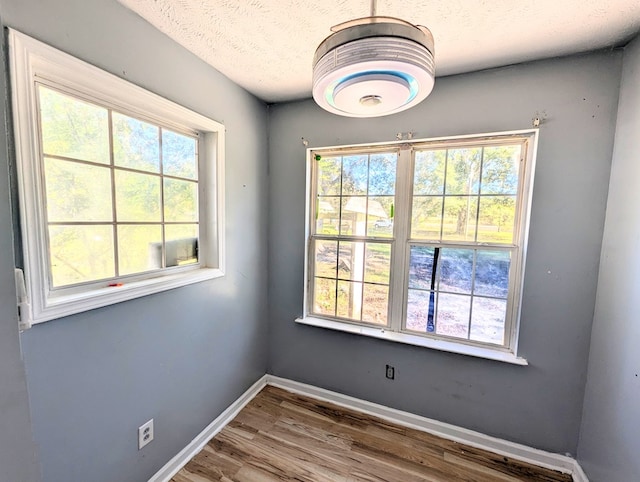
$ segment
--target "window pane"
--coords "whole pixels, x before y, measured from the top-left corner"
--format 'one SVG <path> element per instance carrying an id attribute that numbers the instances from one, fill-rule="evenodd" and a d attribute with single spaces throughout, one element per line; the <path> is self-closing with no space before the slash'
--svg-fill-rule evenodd
<path id="1" fill-rule="evenodd" d="M 480 168 L 482 148 L 467 148 L 465 149 L 452 149 L 448 151 L 447 167 L 446 172 L 446 195 L 456 195 L 477 194 L 479 189 Z"/>
<path id="2" fill-rule="evenodd" d="M 187 136 L 163 129 L 162 132 L 162 156 L 163 174 L 192 179 L 197 179 L 197 140 L 192 137 Z"/>
<path id="3" fill-rule="evenodd" d="M 452 196 L 450 197 L 445 197 L 444 218 L 443 225 L 443 239 L 453 241 L 474 241 L 476 228 L 477 204 L 477 197 L 465 196 Z"/>
<path id="4" fill-rule="evenodd" d="M 441 248 L 426 247 L 420 246 L 411 246 L 410 251 L 409 282 L 409 288 L 416 288 L 426 290 L 435 288 L 434 267 L 434 258 L 437 250 L 438 256 Z"/>
<path id="5" fill-rule="evenodd" d="M 369 163 L 368 195 L 384 195 L 393 196 L 395 192 L 396 171 L 397 157 L 396 153 L 384 153 L 380 154 L 372 154 Z"/>
<path id="6" fill-rule="evenodd" d="M 482 196 L 480 199 L 480 205 L 478 235 L 478 242 L 488 242 L 509 244 L 513 243 L 516 202 L 516 196 Z"/>
<path id="7" fill-rule="evenodd" d="M 315 240 L 315 263 L 314 272 L 316 276 L 335 278 L 337 277 L 337 259 L 338 245 L 337 241 Z"/>
<path id="8" fill-rule="evenodd" d="M 440 258 L 441 258 L 439 270 L 440 275 L 439 288 L 440 291 L 447 291 L 461 293 L 471 293 L 473 269 L 473 257 L 474 251 L 470 249 L 456 249 L 442 248 Z"/>
<path id="9" fill-rule="evenodd" d="M 124 275 L 136 273 L 162 268 L 162 225 L 120 225 L 117 227 L 118 239 L 118 256 L 119 274 Z"/>
<path id="10" fill-rule="evenodd" d="M 369 236 L 384 237 L 391 237 L 393 233 L 393 220 L 394 198 L 389 196 L 387 197 L 368 197 L 368 212 L 367 235 Z"/>
<path id="11" fill-rule="evenodd" d="M 165 225 L 165 241 L 182 240 L 188 238 L 198 238 L 199 234 L 199 228 L 197 224 L 178 224 L 174 225 L 168 224 L 170 225 Z"/>
<path id="12" fill-rule="evenodd" d="M 197 263 L 198 261 L 198 225 L 186 224 L 188 225 L 165 225 L 165 267 L 180 266 Z"/>
<path id="13" fill-rule="evenodd" d="M 362 320 L 368 322 L 384 325 L 387 325 L 388 302 L 389 288 L 386 286 L 364 284 L 364 303 L 362 311 Z"/>
<path id="14" fill-rule="evenodd" d="M 45 168 L 47 212 L 49 222 L 85 221 L 85 222 L 96 221 L 108 222 L 113 221 L 111 181 L 111 170 L 107 167 L 101 167 L 50 158 L 45 158 Z"/>
<path id="15" fill-rule="evenodd" d="M 470 339 L 477 341 L 499 344 L 503 344 L 504 340 L 505 320 L 506 315 L 507 301 L 503 300 L 473 297 L 473 307 L 471 321 L 471 328 Z"/>
<path id="16" fill-rule="evenodd" d="M 414 197 L 413 201 L 411 225 L 411 236 L 413 239 L 440 240 L 441 231 L 442 209 L 443 198 L 439 197 Z"/>
<path id="17" fill-rule="evenodd" d="M 443 194 L 446 152 L 446 150 L 439 150 L 435 151 L 418 151 L 415 155 L 414 183 L 413 192 L 414 195 L 432 195 Z"/>
<path id="18" fill-rule="evenodd" d="M 365 219 L 366 221 L 367 198 L 363 196 L 358 197 L 342 197 L 342 213 L 340 229 L 340 235 L 353 235 L 364 236 L 366 229 Z"/>
<path id="19" fill-rule="evenodd" d="M 402 152 L 394 146 L 381 147 L 390 152 L 374 153 L 375 146 L 357 151 L 349 149 L 327 151 L 330 157 L 322 158 L 316 154 L 313 161 L 314 191 L 317 195 L 315 228 L 312 233 L 313 276 L 335 280 L 335 317 L 347 321 L 379 324 L 395 330 L 436 337 L 446 337 L 464 343 L 508 345 L 503 339 L 511 340 L 512 311 L 517 312 L 517 301 L 511 311 L 511 258 L 519 258 L 520 232 L 515 229 L 520 207 L 519 190 L 526 172 L 523 157 L 527 135 L 520 138 L 505 136 L 411 144 L 412 151 Z M 403 247 L 401 257 L 392 262 L 392 251 L 396 241 L 409 247 L 409 254 Z M 411 189 L 396 200 L 397 176 L 406 176 L 402 188 Z M 404 315 L 404 320 L 389 320 L 389 311 Z"/>
<path id="20" fill-rule="evenodd" d="M 53 155 L 106 164 L 110 164 L 108 114 L 107 109 L 100 107 L 40 86 L 39 91 L 43 151 L 45 155 Z"/>
<path id="21" fill-rule="evenodd" d="M 470 296 L 458 295 L 438 293 L 437 309 L 436 330 L 437 334 L 456 337 L 466 339 L 468 338 L 468 333 L 470 310 Z"/>
<path id="22" fill-rule="evenodd" d="M 328 158 L 322 158 L 316 162 L 317 174 L 317 195 L 321 196 L 334 195 L 340 195 L 341 171 L 341 157 L 330 157 Z"/>
<path id="23" fill-rule="evenodd" d="M 335 316 L 336 304 L 336 281 L 322 278 L 314 278 L 314 313 L 331 316 Z"/>
<path id="24" fill-rule="evenodd" d="M 482 181 L 481 190 L 482 194 L 516 194 L 518 187 L 518 179 L 521 151 L 521 146 L 509 146 L 489 147 L 485 148 L 482 172 Z"/>
<path id="25" fill-rule="evenodd" d="M 197 183 L 193 182 L 170 179 L 164 178 L 164 216 L 166 222 L 187 222 L 198 221 L 198 212 Z"/>
<path id="26" fill-rule="evenodd" d="M 406 329 L 423 333 L 434 332 L 434 321 L 435 313 L 436 293 L 427 291 L 416 290 L 408 289 L 408 296 Z"/>
<path id="27" fill-rule="evenodd" d="M 364 281 L 371 283 L 389 284 L 390 274 L 391 246 L 390 244 L 375 243 L 366 243 L 365 266 Z"/>
<path id="28" fill-rule="evenodd" d="M 339 246 L 338 273 L 338 279 L 362 281 L 364 266 L 364 242 L 352 242 L 340 241 Z"/>
<path id="29" fill-rule="evenodd" d="M 111 225 L 77 226 L 64 226 L 57 225 L 49 227 L 51 271 L 53 286 L 57 287 L 108 278 L 115 276 L 113 229 Z"/>
<path id="30" fill-rule="evenodd" d="M 501 251 L 478 250 L 476 256 L 474 294 L 496 297 L 506 298 L 508 293 L 510 262 L 510 251 Z"/>
<path id="31" fill-rule="evenodd" d="M 356 156 L 344 156 L 342 162 L 342 195 L 367 195 L 368 164 L 368 155 L 358 155 Z"/>
<path id="32" fill-rule="evenodd" d="M 114 160 L 115 165 L 153 172 L 159 172 L 160 168 L 159 149 L 159 127 L 124 115 L 116 112 L 112 112 L 113 132 L 113 138 Z"/>
<path id="33" fill-rule="evenodd" d="M 340 197 L 318 197 L 316 204 L 316 233 L 320 234 L 337 235 L 339 230 L 340 218 Z"/>
<path id="34" fill-rule="evenodd" d="M 157 176 L 135 173 L 126 171 L 115 170 L 117 221 L 122 222 L 160 222 L 161 218 L 160 203 L 161 205 L 160 188 L 160 178 Z"/>
<path id="35" fill-rule="evenodd" d="M 362 283 L 346 281 L 338 281 L 337 314 L 338 317 L 346 318 L 360 321 L 362 312 L 362 303 L 363 287 Z"/>

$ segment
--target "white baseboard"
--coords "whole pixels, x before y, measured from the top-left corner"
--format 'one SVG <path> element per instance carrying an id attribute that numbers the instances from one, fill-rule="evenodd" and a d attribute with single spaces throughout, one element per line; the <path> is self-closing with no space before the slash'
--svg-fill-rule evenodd
<path id="1" fill-rule="evenodd" d="M 587 478 L 575 459 L 564 455 L 547 452 L 466 429 L 456 426 L 345 395 L 302 383 L 269 375 L 267 375 L 267 384 L 313 398 L 333 403 L 340 406 L 358 411 L 387 420 L 396 424 L 430 433 L 444 438 L 499 454 L 517 460 L 558 471 L 572 474 L 575 482 L 588 482 Z"/>
<path id="2" fill-rule="evenodd" d="M 205 445 L 233 419 L 266 385 L 267 374 L 258 380 L 223 412 L 191 442 L 156 473 L 150 478 L 148 482 L 167 482 L 198 453 L 203 449 Z"/>
<path id="3" fill-rule="evenodd" d="M 240 410 L 256 396 L 265 385 L 271 385 L 296 393 L 375 416 L 403 426 L 427 432 L 444 438 L 499 454 L 517 460 L 566 473 L 572 474 L 574 482 L 589 482 L 587 477 L 576 460 L 568 456 L 547 452 L 466 429 L 384 406 L 299 382 L 270 375 L 265 375 L 254 384 L 207 427 L 186 447 L 152 477 L 148 482 L 167 482 L 219 432 L 228 423 L 235 417 Z"/>

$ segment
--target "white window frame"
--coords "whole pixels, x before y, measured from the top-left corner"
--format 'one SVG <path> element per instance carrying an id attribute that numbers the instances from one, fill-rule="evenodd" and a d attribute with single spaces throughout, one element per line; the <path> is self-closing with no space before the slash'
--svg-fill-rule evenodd
<path id="1" fill-rule="evenodd" d="M 31 318 L 34 324 L 186 285 L 223 276 L 225 271 L 224 208 L 224 171 L 225 129 L 223 125 L 12 29 L 9 29 L 10 68 L 22 246 L 27 293 L 31 303 Z M 49 270 L 42 149 L 40 143 L 37 95 L 37 84 L 54 87 L 75 96 L 176 131 L 197 133 L 199 154 L 198 164 L 199 224 L 200 237 L 198 263 L 189 266 L 168 268 L 133 276 L 122 277 L 122 286 L 110 287 L 105 283 L 88 283 L 66 289 L 53 289 L 49 284 Z"/>
<path id="2" fill-rule="evenodd" d="M 533 187 L 539 129 L 522 130 L 413 140 L 352 145 L 308 148 L 307 153 L 305 257 L 305 285 L 303 307 L 303 315 L 295 322 L 444 351 L 501 361 L 518 365 L 528 365 L 527 360 L 518 355 L 518 346 L 520 315 Z M 518 207 L 516 214 L 514 233 L 519 245 L 512 263 L 509 285 L 505 329 L 505 346 L 500 346 L 449 337 L 440 337 L 434 334 L 422 335 L 403 329 L 408 291 L 408 275 L 404 268 L 408 266 L 410 239 L 409 230 L 410 216 L 408 212 L 413 189 L 413 150 L 439 148 L 450 148 L 455 144 L 481 145 L 497 140 L 527 139 L 522 155 L 518 192 Z M 311 294 L 314 256 L 311 251 L 313 230 L 315 219 L 315 184 L 313 164 L 316 154 L 329 155 L 344 155 L 348 153 L 387 152 L 391 150 L 399 151 L 396 191 L 396 214 L 403 212 L 408 214 L 394 217 L 394 239 L 392 247 L 389 311 L 389 324 L 383 327 L 371 324 L 322 316 L 312 312 L 313 292 Z M 455 247 L 457 243 L 444 241 L 439 244 Z"/>

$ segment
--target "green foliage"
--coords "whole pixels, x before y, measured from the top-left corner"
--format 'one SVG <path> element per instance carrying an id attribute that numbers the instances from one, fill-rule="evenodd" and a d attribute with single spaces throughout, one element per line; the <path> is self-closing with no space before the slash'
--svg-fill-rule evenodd
<path id="1" fill-rule="evenodd" d="M 115 274 L 113 232 L 111 225 L 97 225 L 93 226 L 53 226 L 49 228 L 51 266 L 53 286 L 57 287 L 62 286 L 112 277 Z"/>
<path id="2" fill-rule="evenodd" d="M 160 177 L 152 175 L 117 170 L 115 171 L 116 195 L 116 209 L 118 222 L 161 222 L 161 217 L 160 205 L 161 207 Z"/>
<path id="3" fill-rule="evenodd" d="M 397 157 L 396 153 L 377 153 L 369 155 L 364 154 L 339 157 L 327 157 L 316 161 L 315 166 L 317 198 L 316 203 L 316 233 L 323 234 L 362 235 L 388 237 L 392 236 L 392 226 L 376 226 L 376 221 L 390 219 L 394 217 L 394 201 Z"/>
<path id="4" fill-rule="evenodd" d="M 196 239 L 198 235 L 198 206 L 197 183 L 192 181 L 197 179 L 197 139 L 173 132 L 117 112 L 111 111 L 113 139 L 109 140 L 109 110 L 41 86 L 39 91 L 42 144 L 45 155 L 44 165 L 48 223 L 96 223 L 91 225 L 49 225 L 52 280 L 55 287 L 115 277 L 115 250 L 117 245 L 119 275 L 137 273 L 161 267 L 162 209 L 167 221 L 194 223 L 194 224 L 166 226 L 166 240 Z M 114 203 L 118 222 L 152 222 L 156 225 L 116 225 L 118 244 L 114 240 L 113 225 L 101 224 L 113 222 Z M 160 154 L 161 145 L 164 174 L 185 178 L 185 180 L 164 178 L 164 206 L 161 197 Z M 195 262 L 194 257 L 183 262 Z M 149 172 L 135 172 L 129 169 Z"/>
<path id="5" fill-rule="evenodd" d="M 197 183 L 166 178 L 164 180 L 164 211 L 165 221 L 170 222 L 198 222 L 198 202 Z"/>
<path id="6" fill-rule="evenodd" d="M 52 155 L 107 164 L 110 162 L 109 155 L 109 138 L 108 115 L 107 109 L 76 99 L 47 88 L 39 86 L 41 128 L 43 152 L 47 155 Z"/>
<path id="7" fill-rule="evenodd" d="M 352 195 L 366 195 L 368 184 L 368 155 L 354 155 L 352 156 L 343 156 L 342 162 L 341 192 L 343 196 Z"/>
<path id="8" fill-rule="evenodd" d="M 414 184 L 414 195 L 439 195 L 443 194 L 446 157 L 446 150 L 430 150 L 428 151 L 418 151 L 415 155 Z"/>
<path id="9" fill-rule="evenodd" d="M 106 167 L 95 166 L 68 161 L 49 158 L 45 158 L 45 180 L 47 199 L 47 216 L 49 222 L 64 222 L 80 220 L 85 221 L 108 222 L 113 221 L 110 178 L 110 169 Z"/>
<path id="10" fill-rule="evenodd" d="M 330 158 L 323 158 L 316 163 L 317 189 L 318 196 L 329 196 L 340 195 L 341 161 L 341 157 L 332 157 Z"/>
<path id="11" fill-rule="evenodd" d="M 467 148 L 465 149 L 454 149 L 448 150 L 446 176 L 445 194 L 450 195 L 469 195 L 478 193 L 482 155 L 482 148 Z"/>
<path id="12" fill-rule="evenodd" d="M 123 275 L 143 272 L 152 269 L 161 268 L 161 252 L 153 253 L 153 247 L 160 251 L 162 240 L 162 225 L 120 225 L 117 227 L 119 254 L 118 260 L 119 266 L 119 273 Z"/>
<path id="13" fill-rule="evenodd" d="M 141 170 L 153 172 L 160 172 L 159 129 L 157 126 L 114 112 L 113 111 L 112 116 L 114 136 L 113 140 L 114 158 L 115 165 Z"/>
<path id="14" fill-rule="evenodd" d="M 477 232 L 477 241 L 511 243 L 513 238 L 512 230 L 515 217 L 515 196 L 518 186 L 520 146 L 491 146 L 493 147 L 426 151 L 418 151 L 415 157 L 413 209 L 412 214 L 412 236 L 421 239 L 438 239 L 473 241 Z M 481 202 L 478 214 L 478 198 Z M 444 194 L 444 211 L 442 204 Z"/>
<path id="15" fill-rule="evenodd" d="M 383 153 L 381 154 L 371 154 L 369 162 L 368 195 L 395 195 L 395 189 L 397 155 L 394 153 Z"/>
<path id="16" fill-rule="evenodd" d="M 413 238 L 420 239 L 434 239 L 439 240 L 440 236 L 442 213 L 442 197 L 438 196 L 416 196 L 413 200 L 411 228 Z"/>
<path id="17" fill-rule="evenodd" d="M 162 155 L 163 173 L 167 175 L 192 179 L 197 179 L 197 140 L 191 137 L 176 133 L 169 130 L 162 129 Z"/>
<path id="18" fill-rule="evenodd" d="M 516 194 L 518 186 L 519 166 L 521 146 L 509 146 L 487 147 L 484 151 L 484 157 L 482 173 L 482 194 Z"/>
<path id="19" fill-rule="evenodd" d="M 380 243 L 367 243 L 366 246 L 364 271 L 364 281 L 370 283 L 388 284 L 390 279 L 391 245 Z"/>

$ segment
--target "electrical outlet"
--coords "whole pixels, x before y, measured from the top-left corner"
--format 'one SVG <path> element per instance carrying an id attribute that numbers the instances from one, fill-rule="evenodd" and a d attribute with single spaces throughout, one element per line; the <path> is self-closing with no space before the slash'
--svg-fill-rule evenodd
<path id="1" fill-rule="evenodd" d="M 387 365 L 386 366 L 386 371 L 385 375 L 387 379 L 393 380 L 395 377 L 395 369 L 393 366 Z"/>
<path id="2" fill-rule="evenodd" d="M 139 427 L 138 432 L 138 446 L 139 450 L 141 449 L 149 443 L 154 439 L 154 420 L 152 419 Z"/>

